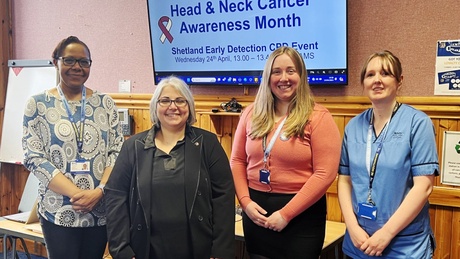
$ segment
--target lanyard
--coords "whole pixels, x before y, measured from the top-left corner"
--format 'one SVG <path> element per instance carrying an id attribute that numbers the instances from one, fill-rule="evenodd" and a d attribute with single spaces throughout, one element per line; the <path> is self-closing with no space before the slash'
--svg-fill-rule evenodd
<path id="1" fill-rule="evenodd" d="M 369 125 L 367 142 L 366 153 L 366 165 L 369 176 L 369 180 L 368 195 L 367 202 L 375 205 L 371 197 L 372 186 L 376 171 L 377 162 L 382 149 L 383 141 L 386 135 L 387 129 L 389 127 L 389 123 L 388 123 L 385 128 L 383 137 L 379 143 L 377 147 L 377 149 L 372 162 L 372 166 L 370 165 L 371 147 L 372 130 L 373 126 L 372 124 Z"/>
<path id="2" fill-rule="evenodd" d="M 61 89 L 60 85 L 57 87 L 59 94 L 61 97 L 65 107 L 68 116 L 74 130 L 76 136 L 78 151 L 80 153 L 82 152 L 83 142 L 84 123 L 85 117 L 86 93 L 86 89 L 83 85 L 82 92 L 82 100 L 81 111 L 80 124 L 80 128 L 78 129 L 77 125 L 76 125 L 74 117 L 73 117 L 67 100 Z"/>
<path id="3" fill-rule="evenodd" d="M 263 144 L 264 158 L 264 167 L 267 168 L 267 163 L 269 155 L 280 132 L 287 118 L 288 117 L 285 117 L 278 127 L 269 143 L 267 147 L 266 146 L 266 141 L 267 137 L 265 136 L 263 137 L 263 141 L 262 146 Z"/>
<path id="4" fill-rule="evenodd" d="M 366 146 L 366 165 L 367 171 L 369 175 L 369 180 L 368 195 L 367 202 L 375 205 L 371 197 L 372 186 L 374 178 L 375 178 L 377 162 L 382 149 L 384 140 L 385 140 L 392 117 L 393 117 L 400 105 L 397 101 L 391 116 L 388 122 L 384 127 L 383 131 L 381 133 L 382 138 L 380 140 L 377 147 L 376 152 L 372 161 L 372 165 L 370 161 L 371 159 L 372 134 L 373 130 L 373 113 L 370 120 L 369 125 Z"/>

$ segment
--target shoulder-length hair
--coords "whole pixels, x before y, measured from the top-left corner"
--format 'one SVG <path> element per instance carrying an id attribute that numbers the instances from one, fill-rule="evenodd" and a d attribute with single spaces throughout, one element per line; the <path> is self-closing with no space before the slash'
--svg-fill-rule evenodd
<path id="1" fill-rule="evenodd" d="M 275 122 L 275 113 L 276 101 L 275 97 L 271 91 L 270 84 L 270 77 L 274 60 L 279 56 L 285 54 L 290 57 L 294 64 L 297 72 L 300 78 L 295 96 L 290 103 L 288 116 L 285 125 L 284 135 L 288 137 L 295 136 L 304 137 L 304 129 L 313 110 L 315 104 L 311 90 L 307 80 L 307 72 L 305 64 L 302 57 L 298 51 L 290 47 L 280 47 L 272 52 L 267 60 L 263 71 L 262 78 L 254 103 L 254 107 L 252 119 L 251 130 L 249 136 L 252 138 L 259 138 L 265 136 L 273 129 Z"/>
<path id="2" fill-rule="evenodd" d="M 179 78 L 174 76 L 170 76 L 161 80 L 157 86 L 151 99 L 150 104 L 150 112 L 151 122 L 155 125 L 159 127 L 161 126 L 157 113 L 157 103 L 160 96 L 164 88 L 168 86 L 172 87 L 178 91 L 187 101 L 189 109 L 189 116 L 187 120 L 187 124 L 190 125 L 194 124 L 196 122 L 195 105 L 193 95 L 190 90 L 188 85 L 184 81 Z"/>
<path id="3" fill-rule="evenodd" d="M 400 83 L 402 79 L 402 66 L 400 61 L 398 57 L 396 56 L 391 52 L 387 50 L 382 50 L 384 51 L 376 52 L 370 55 L 363 65 L 360 76 L 360 81 L 361 85 L 363 85 L 367 70 L 367 67 L 371 60 L 375 58 L 379 58 L 382 62 L 382 70 L 391 75 L 396 79 L 398 83 Z"/>

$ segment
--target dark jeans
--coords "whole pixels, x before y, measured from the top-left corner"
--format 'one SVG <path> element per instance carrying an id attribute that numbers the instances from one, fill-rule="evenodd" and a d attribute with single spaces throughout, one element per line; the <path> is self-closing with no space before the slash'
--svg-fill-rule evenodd
<path id="1" fill-rule="evenodd" d="M 40 221 L 42 228 L 49 259 L 99 259 L 103 258 L 107 241 L 106 226 L 98 227 L 64 227 L 56 225 L 40 217 Z"/>

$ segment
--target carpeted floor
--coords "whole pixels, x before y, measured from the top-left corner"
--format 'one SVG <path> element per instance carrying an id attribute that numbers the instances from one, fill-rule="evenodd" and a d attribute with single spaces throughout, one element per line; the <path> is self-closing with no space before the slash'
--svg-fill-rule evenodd
<path id="1" fill-rule="evenodd" d="M 26 259 L 28 258 L 26 254 L 22 252 L 18 252 L 19 259 Z M 31 255 L 31 259 L 47 259 L 44 257 L 33 255 Z M 15 258 L 10 251 L 7 256 L 8 259 L 12 258 L 11 259 Z M 3 253 L 0 253 L 0 258 L 3 258 Z"/>

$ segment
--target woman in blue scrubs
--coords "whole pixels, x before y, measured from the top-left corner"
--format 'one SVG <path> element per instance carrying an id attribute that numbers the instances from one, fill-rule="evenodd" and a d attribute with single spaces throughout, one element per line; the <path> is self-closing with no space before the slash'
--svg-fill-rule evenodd
<path id="1" fill-rule="evenodd" d="M 371 258 L 378 256 L 385 258 L 432 258 L 435 246 L 434 238 L 430 223 L 428 198 L 432 191 L 434 178 L 438 173 L 439 168 L 436 147 L 434 127 L 429 117 L 424 113 L 408 105 L 399 103 L 396 98 L 403 81 L 401 62 L 389 50 L 372 54 L 365 63 L 361 72 L 361 82 L 364 92 L 371 102 L 373 106 L 351 120 L 346 126 L 342 148 L 338 186 L 339 201 L 347 228 L 343 246 L 344 253 L 350 258 Z"/>

